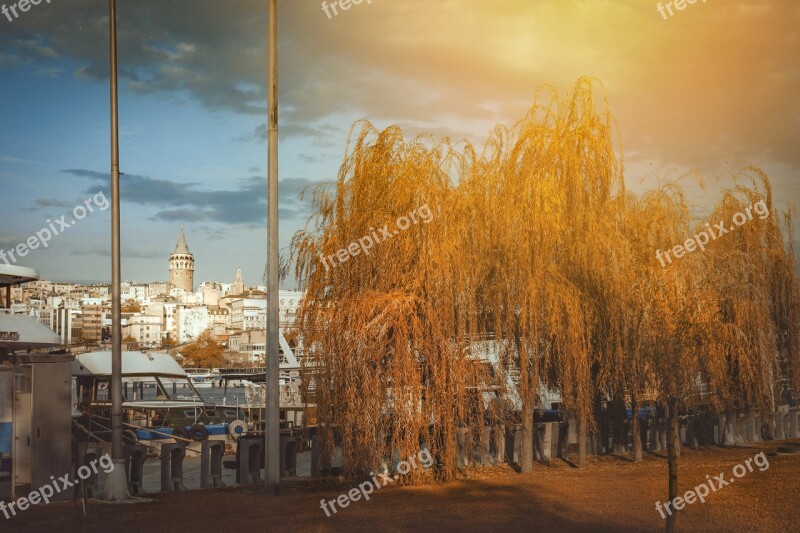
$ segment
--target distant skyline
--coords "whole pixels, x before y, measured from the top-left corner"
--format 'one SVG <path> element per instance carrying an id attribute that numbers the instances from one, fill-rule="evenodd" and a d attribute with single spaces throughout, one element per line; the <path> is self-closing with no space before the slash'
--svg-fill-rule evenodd
<path id="1" fill-rule="evenodd" d="M 776 202 L 781 210 L 800 197 L 798 134 L 800 127 L 800 46 L 797 37 L 800 3 L 781 0 L 719 0 L 697 4 L 664 20 L 654 2 L 574 0 L 376 1 L 328 18 L 317 1 L 283 0 L 279 2 L 281 248 L 287 253 L 292 234 L 303 227 L 310 212 L 310 194 L 299 200 L 301 190 L 335 180 L 352 123 L 365 118 L 381 129 L 396 123 L 409 139 L 423 131 L 482 144 L 495 124 L 513 125 L 530 108 L 536 88 L 550 83 L 562 93 L 581 75 L 595 76 L 607 87 L 609 104 L 618 122 L 629 188 L 638 193 L 662 178 L 696 170 L 708 177 L 708 190 L 688 189 L 700 215 L 708 211 L 734 170 L 753 163 L 772 177 Z M 195 287 L 204 281 L 232 281 L 240 267 L 249 286 L 260 284 L 266 255 L 266 2 L 254 0 L 219 1 L 205 0 L 139 0 L 118 5 L 122 195 L 122 278 L 140 281 L 168 281 L 168 260 L 182 223 L 196 263 Z M 42 3 L 12 22 L 0 18 L 0 249 L 11 249 L 94 193 L 107 192 L 109 163 L 107 3 L 87 0 Z M 110 279 L 109 211 L 95 212 L 16 264 L 36 268 L 45 280 L 106 282 Z M 296 287 L 292 276 L 282 286 Z"/>
<path id="2" fill-rule="evenodd" d="M 72 279 L 54 279 L 41 277 L 41 281 L 47 281 L 55 283 L 71 283 L 79 285 L 102 285 L 100 284 L 110 285 L 110 281 L 102 279 L 84 279 L 80 280 Z M 164 283 L 169 282 L 169 269 L 167 264 L 166 275 L 164 279 L 153 279 L 123 278 L 123 283 L 141 284 L 160 283 Z M 194 281 L 193 291 L 197 291 L 200 285 L 204 282 L 226 283 L 230 284 L 234 283 L 236 276 L 236 270 L 229 278 L 221 279 L 208 279 L 201 282 Z M 246 288 L 253 289 L 259 286 L 264 287 L 265 285 L 262 279 L 259 279 L 251 285 L 245 284 Z M 294 290 L 294 286 L 290 288 L 282 286 L 280 290 Z M 191 245 L 189 249 L 191 253 Z M 180 233 L 180 226 L 178 232 Z M 6 263 L 0 263 L 1 265 Z"/>

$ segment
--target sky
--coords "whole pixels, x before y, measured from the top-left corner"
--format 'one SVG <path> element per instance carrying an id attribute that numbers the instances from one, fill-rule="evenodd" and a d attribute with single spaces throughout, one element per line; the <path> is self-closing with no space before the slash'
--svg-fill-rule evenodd
<path id="1" fill-rule="evenodd" d="M 738 168 L 756 164 L 770 176 L 777 207 L 787 210 L 800 196 L 800 3 L 795 0 L 701 0 L 665 16 L 651 0 L 366 0 L 327 16 L 319 0 L 278 0 L 280 241 L 286 255 L 292 235 L 304 227 L 311 212 L 310 195 L 300 199 L 301 191 L 336 179 L 352 124 L 366 119 L 380 129 L 398 124 L 408 141 L 422 132 L 481 145 L 496 124 L 514 125 L 532 104 L 537 87 L 550 84 L 562 94 L 582 75 L 601 80 L 616 120 L 628 187 L 637 193 L 692 171 L 706 177 L 705 190 L 683 181 L 700 216 L 707 214 Z M 195 261 L 195 281 L 231 282 L 240 267 L 247 285 L 260 284 L 266 258 L 266 162 L 267 0 L 118 0 L 121 196 L 123 279 L 147 282 L 168 279 L 168 260 L 182 224 Z M 0 18 L 0 250 L 12 249 L 78 206 L 100 193 L 108 195 L 110 161 L 108 3 L 101 0 L 57 0 Z M 16 263 L 37 269 L 45 280 L 110 281 L 110 210 L 97 209 Z M 290 276 L 282 288 L 296 288 Z"/>

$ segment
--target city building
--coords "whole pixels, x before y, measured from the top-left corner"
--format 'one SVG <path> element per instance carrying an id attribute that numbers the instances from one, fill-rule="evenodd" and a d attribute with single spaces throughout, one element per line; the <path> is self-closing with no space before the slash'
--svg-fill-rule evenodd
<path id="1" fill-rule="evenodd" d="M 261 292 L 254 291 L 244 295 L 233 296 L 227 297 L 230 307 L 230 314 L 231 328 L 242 330 L 247 330 L 264 328 L 266 323 L 266 294 Z"/>
<path id="2" fill-rule="evenodd" d="M 209 327 L 209 317 L 208 308 L 204 306 L 181 306 L 177 306 L 176 320 L 177 326 L 176 337 L 179 344 L 191 342 L 197 338 L 201 333 Z"/>
<path id="3" fill-rule="evenodd" d="M 144 305 L 148 303 L 150 296 L 148 290 L 148 286 L 144 284 L 133 283 L 125 281 L 121 283 L 121 298 L 123 302 L 132 300 Z"/>
<path id="4" fill-rule="evenodd" d="M 294 324 L 298 308 L 300 305 L 303 297 L 303 293 L 299 291 L 280 290 L 279 293 L 279 318 L 280 328 L 287 329 Z"/>
<path id="5" fill-rule="evenodd" d="M 169 282 L 154 282 L 147 285 L 148 295 L 149 298 L 155 298 L 161 296 L 167 295 L 169 292 Z"/>
<path id="6" fill-rule="evenodd" d="M 229 294 L 235 295 L 244 293 L 246 287 L 245 286 L 243 281 L 241 269 L 237 269 L 236 276 L 234 281 L 231 285 L 229 290 Z"/>
<path id="7" fill-rule="evenodd" d="M 226 296 L 220 300 L 221 304 L 228 305 L 230 309 L 230 328 L 244 330 L 265 328 L 267 303 L 266 292 L 252 290 L 243 294 Z M 303 296 L 303 292 L 282 290 L 279 293 L 279 326 L 283 329 L 291 327 L 294 323 L 297 311 Z"/>
<path id="8" fill-rule="evenodd" d="M 208 282 L 208 281 L 200 284 L 198 291 L 199 302 L 210 307 L 219 305 L 219 300 L 223 293 L 221 284 L 217 282 Z"/>
<path id="9" fill-rule="evenodd" d="M 80 310 L 71 309 L 63 304 L 50 309 L 50 328 L 61 337 L 63 345 L 71 345 L 80 341 L 82 323 L 77 323 L 75 318 L 80 315 Z"/>
<path id="10" fill-rule="evenodd" d="M 169 259 L 170 284 L 175 287 L 190 293 L 193 292 L 194 258 L 189 249 L 184 235 L 183 226 L 181 226 L 179 237 L 175 248 Z"/>
<path id="11" fill-rule="evenodd" d="M 127 324 L 123 329 L 123 338 L 128 337 L 134 338 L 140 347 L 147 348 L 159 347 L 161 345 L 163 332 L 163 320 L 161 316 L 157 316 L 137 314 L 128 318 Z"/>
<path id="12" fill-rule="evenodd" d="M 81 318 L 82 322 L 81 341 L 89 343 L 99 343 L 102 339 L 102 331 L 105 315 L 108 309 L 101 305 L 88 305 L 84 304 L 81 308 Z"/>
<path id="13" fill-rule="evenodd" d="M 228 342 L 228 351 L 238 355 L 237 360 L 244 363 L 253 364 L 264 364 L 266 350 L 265 341 L 266 337 L 264 329 L 256 330 L 255 329 L 238 333 L 229 337 Z"/>
<path id="14" fill-rule="evenodd" d="M 208 306 L 209 320 L 209 324 L 215 337 L 219 341 L 227 340 L 227 332 L 230 327 L 230 313 L 227 308 L 215 306 Z"/>

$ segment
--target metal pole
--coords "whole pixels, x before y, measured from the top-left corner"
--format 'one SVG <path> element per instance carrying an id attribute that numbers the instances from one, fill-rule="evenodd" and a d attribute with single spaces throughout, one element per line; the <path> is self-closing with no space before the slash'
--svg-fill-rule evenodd
<path id="1" fill-rule="evenodd" d="M 278 298 L 279 284 L 278 207 L 278 91 L 277 38 L 277 0 L 269 0 L 268 61 L 268 246 L 267 260 L 268 268 L 267 311 L 266 370 L 267 405 L 265 415 L 265 489 L 269 495 L 278 495 L 280 478 L 279 421 L 279 320 Z"/>
<path id="2" fill-rule="evenodd" d="M 122 437 L 122 357 L 121 346 L 120 229 L 119 165 L 117 48 L 116 27 L 116 0 L 109 0 L 110 50 L 111 152 L 111 212 L 112 230 L 111 247 L 112 269 L 112 375 L 111 388 L 112 410 L 112 459 L 114 466 L 113 476 L 109 476 L 105 493 L 106 499 L 118 500 L 127 498 L 128 494 L 126 483 Z"/>

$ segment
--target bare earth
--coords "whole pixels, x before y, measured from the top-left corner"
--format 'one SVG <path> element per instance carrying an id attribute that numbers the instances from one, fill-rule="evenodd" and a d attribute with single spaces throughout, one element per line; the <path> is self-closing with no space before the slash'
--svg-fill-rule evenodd
<path id="1" fill-rule="evenodd" d="M 519 475 L 507 466 L 470 470 L 465 478 L 448 484 L 398 487 L 388 486 L 374 493 L 369 501 L 356 501 L 329 518 L 320 508 L 320 498 L 331 499 L 357 485 L 353 482 L 328 483 L 324 489 L 313 490 L 314 481 L 293 481 L 285 484 L 281 497 L 269 498 L 258 488 L 228 488 L 148 496 L 156 501 L 132 505 L 89 502 L 88 518 L 82 519 L 78 504 L 62 503 L 28 509 L 9 521 L 0 514 L 0 531 L 109 531 L 114 533 L 132 531 L 204 532 L 209 531 L 408 531 L 578 531 L 662 531 L 665 523 L 655 509 L 655 502 L 667 498 L 667 461 L 660 455 L 647 454 L 640 465 L 618 457 L 590 458 L 588 466 L 579 470 L 560 460 L 549 466 L 536 464 L 532 475 Z M 769 456 L 769 468 L 762 472 L 757 468 L 710 495 L 705 502 L 688 505 L 678 518 L 678 531 L 785 532 L 800 530 L 800 454 Z M 762 451 L 775 451 L 780 443 L 771 442 L 752 448 L 712 448 L 683 451 L 678 472 L 681 493 L 723 472 L 729 480 L 733 466 Z"/>

